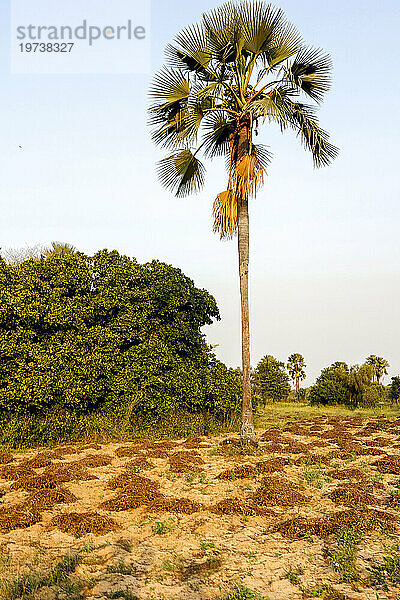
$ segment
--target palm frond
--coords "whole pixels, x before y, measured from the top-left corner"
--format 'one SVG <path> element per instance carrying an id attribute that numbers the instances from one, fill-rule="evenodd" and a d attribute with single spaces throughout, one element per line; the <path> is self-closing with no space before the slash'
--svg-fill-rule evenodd
<path id="1" fill-rule="evenodd" d="M 266 94 L 261 95 L 253 101 L 249 107 L 253 114 L 254 118 L 267 118 L 271 121 L 274 121 L 279 123 L 282 129 L 286 128 L 291 111 L 287 104 L 286 100 L 290 100 L 298 94 L 294 87 L 286 85 L 278 85 L 272 90 Z"/>
<path id="2" fill-rule="evenodd" d="M 192 104 L 189 111 L 189 115 L 186 121 L 186 126 L 182 134 L 182 139 L 185 139 L 189 142 L 194 142 L 197 138 L 198 132 L 200 128 L 202 122 L 205 115 L 202 104 L 199 102 Z"/>
<path id="3" fill-rule="evenodd" d="M 266 172 L 268 167 L 272 161 L 273 155 L 269 150 L 267 146 L 263 144 L 253 144 L 252 151 L 255 155 L 260 163 L 264 171 Z"/>
<path id="4" fill-rule="evenodd" d="M 202 122 L 208 111 L 214 107 L 214 98 L 211 96 L 199 96 L 194 94 L 189 98 L 188 107 L 188 113 L 180 137 L 182 141 L 185 140 L 188 142 L 195 142 Z"/>
<path id="5" fill-rule="evenodd" d="M 269 47 L 265 52 L 265 59 L 271 68 L 275 68 L 283 62 L 298 52 L 303 43 L 302 38 L 297 29 L 297 28 L 285 19 L 282 19 L 282 21 L 277 29 L 272 42 Z"/>
<path id="6" fill-rule="evenodd" d="M 263 165 L 257 154 L 256 147 L 253 146 L 251 153 L 243 155 L 235 165 L 232 174 L 232 182 L 236 195 L 240 198 L 248 198 L 255 195 L 257 191 L 264 181 L 264 170 Z"/>
<path id="7" fill-rule="evenodd" d="M 255 196 L 257 189 L 264 183 L 264 174 L 272 156 L 265 146 L 259 145 L 253 145 L 250 153 L 243 155 L 235 165 L 230 164 L 229 170 L 230 172 L 228 189 L 218 195 L 213 204 L 214 231 L 219 232 L 221 238 L 229 238 L 236 234 L 238 222 L 238 200 L 241 198 L 247 198 L 251 196 Z"/>
<path id="8" fill-rule="evenodd" d="M 329 134 L 321 128 L 319 126 L 315 107 L 297 102 L 292 99 L 293 93 L 293 89 L 282 86 L 277 86 L 274 90 L 260 99 L 253 102 L 252 109 L 255 116 L 268 118 L 271 121 L 277 122 L 283 131 L 289 127 L 295 130 L 299 135 L 304 147 L 312 152 L 315 167 L 327 166 L 338 154 L 338 149 L 329 142 Z"/>
<path id="9" fill-rule="evenodd" d="M 189 80 L 182 72 L 175 70 L 164 68 L 156 74 L 151 85 L 149 93 L 150 97 L 157 102 L 149 108 L 149 125 L 154 129 L 152 137 L 156 143 L 166 147 L 175 147 L 180 144 L 183 138 L 182 133 L 185 129 L 190 115 L 188 109 L 188 100 L 191 94 L 191 86 Z"/>
<path id="10" fill-rule="evenodd" d="M 166 107 L 180 101 L 185 100 L 189 97 L 191 92 L 190 83 L 184 73 L 178 70 L 170 69 L 163 67 L 154 77 L 150 87 L 149 94 L 153 101 L 164 104 Z"/>
<path id="11" fill-rule="evenodd" d="M 195 82 L 192 86 L 192 91 L 187 103 L 187 113 L 179 135 L 181 141 L 185 140 L 189 143 L 195 143 L 199 130 L 204 118 L 208 115 L 215 114 L 218 110 L 216 107 L 216 103 L 219 96 L 220 83 L 213 83 L 205 86 L 203 82 Z"/>
<path id="12" fill-rule="evenodd" d="M 204 174 L 205 170 L 203 165 L 189 149 L 184 149 L 177 153 L 161 160 L 157 166 L 158 175 L 163 186 L 170 190 L 178 197 L 182 197 L 198 191 L 204 185 Z"/>
<path id="13" fill-rule="evenodd" d="M 163 147 L 174 148 L 181 146 L 183 141 L 190 136 L 188 132 L 191 128 L 191 116 L 186 105 L 176 110 L 163 110 L 152 112 L 149 122 L 154 128 L 152 134 L 152 138 L 155 143 Z"/>
<path id="14" fill-rule="evenodd" d="M 282 33 L 287 27 L 287 22 L 282 10 L 259 0 L 254 1 L 250 0 L 245 0 L 239 6 L 240 21 L 244 39 L 244 44 L 243 48 L 255 56 L 262 55 L 265 61 L 269 63 L 269 59 L 276 55 L 277 40 L 281 41 Z"/>
<path id="15" fill-rule="evenodd" d="M 309 47 L 303 47 L 298 53 L 293 63 L 285 68 L 285 74 L 288 80 L 317 102 L 321 102 L 325 92 L 329 90 L 331 81 L 330 74 L 332 67 L 332 62 L 330 56 L 322 51 L 321 49 Z"/>
<path id="16" fill-rule="evenodd" d="M 224 99 L 224 86 L 219 82 L 214 82 L 209 84 L 205 85 L 198 89 L 197 94 L 197 98 L 203 98 L 207 97 L 211 99 L 212 98 L 214 102 L 219 98 L 222 102 Z"/>
<path id="17" fill-rule="evenodd" d="M 244 41 L 243 49 L 253 54 L 256 59 L 261 59 L 264 64 L 267 71 L 272 71 L 299 51 L 303 45 L 302 38 L 296 27 L 287 20 L 283 10 L 261 1 L 255 1 L 247 0 L 241 3 L 241 17 Z"/>
<path id="18" fill-rule="evenodd" d="M 203 24 L 207 39 L 208 45 L 212 54 L 220 63 L 228 64 L 234 61 L 238 56 L 243 46 L 243 39 L 240 28 L 239 23 L 238 9 L 233 2 L 229 1 L 222 5 L 212 10 L 208 13 L 203 14 Z"/>
<path id="19" fill-rule="evenodd" d="M 227 118 L 223 111 L 216 111 L 205 118 L 203 122 L 204 138 L 204 155 L 209 158 L 226 155 L 229 156 L 229 138 L 234 130 L 234 124 L 230 121 Z"/>
<path id="20" fill-rule="evenodd" d="M 298 103 L 292 103 L 290 124 L 297 132 L 301 140 L 304 147 L 312 152 L 314 164 L 317 167 L 327 166 L 332 160 L 336 158 L 339 152 L 338 148 L 329 142 L 329 135 L 326 131 L 319 127 L 318 121 L 315 115 L 315 109 L 311 106 Z"/>
<path id="21" fill-rule="evenodd" d="M 166 48 L 165 52 L 167 64 L 173 68 L 190 71 L 206 77 L 212 77 L 208 67 L 212 55 L 207 47 L 207 40 L 203 25 L 196 24 L 185 28 L 175 37 L 174 44 L 169 44 Z"/>

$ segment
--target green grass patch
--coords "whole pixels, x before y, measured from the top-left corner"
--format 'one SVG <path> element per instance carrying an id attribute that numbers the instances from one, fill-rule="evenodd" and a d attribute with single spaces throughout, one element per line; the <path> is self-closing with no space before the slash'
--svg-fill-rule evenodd
<path id="1" fill-rule="evenodd" d="M 357 530 L 353 528 L 344 528 L 336 534 L 336 549 L 332 550 L 328 550 L 328 556 L 332 569 L 339 574 L 341 581 L 348 583 L 356 581 L 360 578 L 355 564 L 357 550 L 357 546 L 362 539 L 362 534 Z"/>
<path id="2" fill-rule="evenodd" d="M 232 425 L 228 425 L 211 414 L 190 413 L 183 411 L 176 412 L 154 421 L 149 418 L 140 418 L 127 415 L 120 412 L 98 412 L 85 415 L 79 415 L 73 412 L 53 410 L 48 412 L 44 415 L 0 415 L 0 449 L 8 450 L 12 449 L 17 450 L 38 447 L 51 447 L 65 443 L 96 441 L 105 443 L 111 441 L 128 441 L 137 437 L 147 437 L 154 440 L 159 439 L 175 439 L 193 437 L 200 435 L 217 435 L 223 432 L 229 432 L 236 428 Z"/>
<path id="3" fill-rule="evenodd" d="M 172 522 L 164 521 L 156 521 L 153 526 L 152 529 L 154 533 L 159 535 L 163 535 L 172 531 L 173 527 L 174 526 L 170 523 Z"/>
<path id="4" fill-rule="evenodd" d="M 110 565 L 106 568 L 107 573 L 113 573 L 125 575 L 132 575 L 134 572 L 134 566 L 130 564 L 126 564 L 121 560 L 115 565 Z"/>
<path id="5" fill-rule="evenodd" d="M 106 598 L 110 599 L 133 600 L 139 600 L 137 596 L 132 594 L 131 592 L 123 590 L 117 590 L 117 591 L 106 593 Z"/>
<path id="6" fill-rule="evenodd" d="M 271 421 L 275 421 L 275 424 L 284 424 L 287 418 L 295 418 L 330 417 L 338 417 L 342 416 L 359 417 L 367 419 L 377 417 L 396 418 L 400 417 L 400 405 L 395 406 L 383 405 L 373 408 L 361 408 L 353 410 L 343 406 L 323 406 L 319 407 L 301 403 L 277 403 L 269 405 L 265 410 L 256 412 L 255 419 L 256 427 L 262 428 L 263 427 L 271 426 Z"/>
<path id="7" fill-rule="evenodd" d="M 375 587 L 381 587 L 385 592 L 388 588 L 388 582 L 390 582 L 396 586 L 400 586 L 400 544 L 397 544 L 390 548 L 386 556 L 383 557 L 383 563 L 370 569 L 370 574 L 371 584 Z"/>
<path id="8" fill-rule="evenodd" d="M 45 587 L 50 588 L 56 586 L 62 592 L 66 594 L 69 600 L 79 600 L 82 598 L 81 591 L 84 586 L 83 582 L 70 580 L 70 575 L 74 573 L 75 569 L 82 559 L 79 553 L 65 555 L 55 566 L 51 568 L 48 574 L 31 573 L 19 576 L 15 579 L 11 581 L 4 580 L 0 582 L 1 596 L 2 600 L 34 600 L 38 592 Z"/>
<path id="9" fill-rule="evenodd" d="M 301 481 L 306 483 L 318 489 L 321 489 L 323 481 L 328 481 L 331 479 L 326 476 L 325 472 L 322 466 L 318 464 L 319 465 L 315 464 L 311 466 L 304 468 L 300 477 Z"/>
<path id="10" fill-rule="evenodd" d="M 284 577 L 289 580 L 292 585 L 300 585 L 300 577 L 304 572 L 303 568 L 299 567 L 295 568 L 290 567 L 284 574 Z"/>
<path id="11" fill-rule="evenodd" d="M 253 590 L 241 585 L 234 588 L 228 595 L 220 599 L 222 600 L 268 600 L 268 598 Z"/>

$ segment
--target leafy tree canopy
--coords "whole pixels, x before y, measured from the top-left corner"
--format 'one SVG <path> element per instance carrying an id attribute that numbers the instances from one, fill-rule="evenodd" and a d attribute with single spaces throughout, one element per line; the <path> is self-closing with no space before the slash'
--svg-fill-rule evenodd
<path id="1" fill-rule="evenodd" d="M 81 413 L 109 403 L 128 403 L 138 413 L 162 414 L 176 408 L 194 410 L 211 410 L 224 413 L 238 404 L 240 396 L 240 375 L 217 361 L 204 340 L 201 327 L 220 317 L 214 298 L 207 291 L 196 288 L 193 282 L 178 269 L 158 261 L 141 264 L 114 251 L 103 250 L 92 256 L 68 249 L 10 266 L 0 259 L 0 409 L 8 411 L 24 411 L 37 412 L 58 404 Z"/>
<path id="2" fill-rule="evenodd" d="M 279 361 L 271 355 L 265 355 L 259 362 L 253 374 L 253 384 L 255 393 L 259 400 L 264 404 L 287 400 L 290 390 L 289 377 L 286 372 L 284 363 Z"/>
<path id="3" fill-rule="evenodd" d="M 387 394 L 383 385 L 373 380 L 373 368 L 371 364 L 365 363 L 361 365 L 353 365 L 349 367 L 345 362 L 336 362 L 329 367 L 322 370 L 321 374 L 316 381 L 315 385 L 311 387 L 309 394 L 310 404 L 325 405 L 344 404 L 352 408 L 361 407 L 372 407 L 386 400 Z"/>
<path id="4" fill-rule="evenodd" d="M 348 368 L 345 362 L 337 362 L 328 367 L 323 369 L 315 384 L 310 389 L 308 397 L 311 405 L 329 405 L 346 404 L 348 401 L 348 392 L 346 384 L 345 377 L 348 373 Z"/>
<path id="5" fill-rule="evenodd" d="M 385 387 L 381 384 L 376 382 L 372 382 L 371 384 L 367 386 L 363 392 L 360 400 L 359 405 L 365 408 L 372 408 L 377 406 L 387 401 L 387 391 Z"/>
<path id="6" fill-rule="evenodd" d="M 370 364 L 365 363 L 361 365 L 354 365 L 350 367 L 347 377 L 345 380 L 347 386 L 349 397 L 349 401 L 350 405 L 356 407 L 362 403 L 363 396 L 368 387 L 370 386 L 373 381 L 373 370 Z"/>

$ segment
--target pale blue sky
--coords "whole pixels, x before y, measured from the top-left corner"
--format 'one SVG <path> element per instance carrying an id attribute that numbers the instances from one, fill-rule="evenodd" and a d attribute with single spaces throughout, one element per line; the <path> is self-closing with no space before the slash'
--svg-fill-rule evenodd
<path id="1" fill-rule="evenodd" d="M 400 323 L 398 312 L 400 289 L 400 213 L 398 153 L 399 123 L 398 33 L 400 29 L 400 5 L 395 0 L 365 1 L 285 0 L 277 3 L 297 26 L 307 42 L 330 51 L 334 62 L 334 85 L 320 111 L 321 125 L 329 131 L 342 152 L 332 167 L 317 171 L 294 135 L 264 127 L 262 141 L 270 145 L 275 157 L 265 186 L 251 206 L 251 304 L 253 365 L 267 352 L 285 360 L 291 352 L 301 352 L 307 360 L 310 383 L 325 365 L 340 359 L 356 364 L 372 353 L 388 357 L 394 374 L 400 372 Z M 221 309 L 222 321 L 205 330 L 219 357 L 235 367 L 240 361 L 239 295 L 237 276 L 236 241 L 222 242 L 212 232 L 211 206 L 216 194 L 226 188 L 223 162 L 210 164 L 205 190 L 195 197 L 178 200 L 163 190 L 156 179 L 154 165 L 161 152 L 150 142 L 146 124 L 147 91 L 151 75 L 9 75 L 9 7 L 1 0 L 0 68 L 2 77 L 0 92 L 0 199 L 1 205 L 0 246 L 8 248 L 60 240 L 70 242 L 86 252 L 113 247 L 142 261 L 158 258 L 181 268 L 199 285 L 214 294 Z M 153 0 L 152 5 L 152 70 L 162 65 L 162 50 L 180 28 L 199 19 L 201 13 L 217 4 L 208 0 L 195 2 Z"/>

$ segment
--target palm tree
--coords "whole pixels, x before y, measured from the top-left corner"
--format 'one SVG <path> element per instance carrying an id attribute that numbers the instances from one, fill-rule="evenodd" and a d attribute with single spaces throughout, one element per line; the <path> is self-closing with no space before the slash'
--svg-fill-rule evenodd
<path id="1" fill-rule="evenodd" d="M 205 168 L 199 158 L 201 151 L 205 158 L 225 157 L 228 171 L 227 189 L 216 196 L 213 208 L 214 228 L 223 239 L 238 235 L 239 270 L 241 301 L 243 393 L 241 439 L 248 442 L 255 439 L 252 410 L 250 380 L 250 340 L 248 295 L 249 227 L 248 201 L 262 185 L 271 156 L 268 148 L 252 141 L 262 123 L 277 123 L 281 130 L 294 129 L 306 149 L 311 151 L 316 167 L 327 165 L 337 154 L 337 149 L 328 140 L 328 133 L 320 128 L 316 115 L 316 106 L 330 86 L 331 59 L 320 50 L 306 46 L 298 32 L 287 20 L 282 10 L 261 1 L 242 0 L 236 3 L 231 1 L 203 15 L 201 22 L 183 29 L 166 49 L 166 63 L 154 78 L 150 91 L 151 105 L 149 112 L 154 141 L 169 150 L 169 155 L 158 163 L 158 171 L 162 184 L 179 197 L 198 191 L 204 183 Z M 304 101 L 304 95 L 315 102 L 311 105 Z"/>
<path id="2" fill-rule="evenodd" d="M 375 379 L 378 384 L 379 384 L 382 377 L 387 374 L 387 369 L 390 365 L 384 358 L 374 355 L 370 355 L 366 360 L 367 364 L 372 366 L 373 370 L 373 380 Z"/>
<path id="3" fill-rule="evenodd" d="M 306 378 L 305 367 L 306 367 L 304 359 L 302 355 L 298 353 L 293 353 L 295 354 L 290 355 L 288 359 L 287 368 L 290 376 L 295 385 L 296 392 L 297 402 L 299 402 L 300 381 Z"/>

